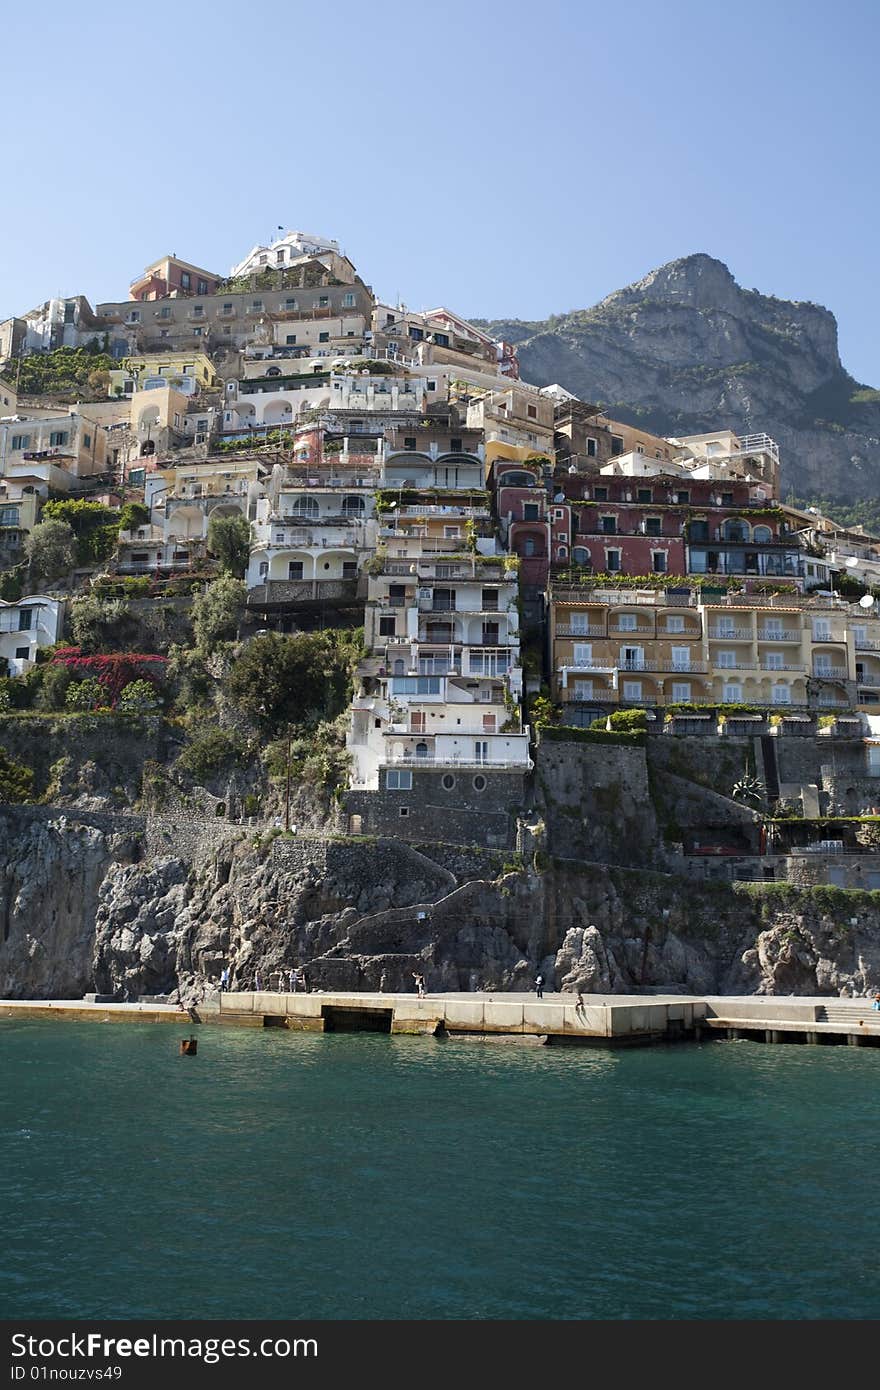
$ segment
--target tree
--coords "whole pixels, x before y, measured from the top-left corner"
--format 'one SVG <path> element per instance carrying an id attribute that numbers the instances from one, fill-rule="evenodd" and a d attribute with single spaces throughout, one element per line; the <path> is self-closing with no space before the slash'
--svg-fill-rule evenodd
<path id="1" fill-rule="evenodd" d="M 93 710 L 106 705 L 108 701 L 107 695 L 103 685 L 99 680 L 90 677 L 73 683 L 68 687 L 65 700 L 67 710 L 84 711 Z"/>
<path id="2" fill-rule="evenodd" d="M 26 551 L 30 565 L 32 581 L 37 584 L 59 578 L 72 570 L 76 563 L 76 543 L 73 529 L 67 522 L 50 519 L 37 524 L 29 533 L 26 544 Z"/>
<path id="3" fill-rule="evenodd" d="M 208 532 L 208 548 L 219 560 L 224 570 L 240 579 L 244 576 L 248 561 L 250 548 L 250 524 L 243 516 L 223 516 L 213 515 L 209 521 Z"/>
<path id="4" fill-rule="evenodd" d="M 193 600 L 191 615 L 197 646 L 211 653 L 221 641 L 235 640 L 244 609 L 246 598 L 246 587 L 244 583 L 230 574 L 223 574 Z"/>
<path id="5" fill-rule="evenodd" d="M 135 636 L 138 626 L 123 599 L 103 599 L 93 592 L 76 600 L 71 607 L 70 618 L 71 630 L 76 644 L 86 653 L 118 650 Z"/>
<path id="6" fill-rule="evenodd" d="M 154 711 L 160 707 L 160 698 L 154 684 L 141 678 L 128 684 L 123 688 L 116 707 L 119 712 L 130 714 L 145 714 Z"/>
<path id="7" fill-rule="evenodd" d="M 241 708 L 268 728 L 301 724 L 311 715 L 333 717 L 347 700 L 350 670 L 357 651 L 348 634 L 334 633 L 284 635 L 270 633 L 256 637 L 248 642 L 234 664 L 227 683 L 231 697 Z"/>

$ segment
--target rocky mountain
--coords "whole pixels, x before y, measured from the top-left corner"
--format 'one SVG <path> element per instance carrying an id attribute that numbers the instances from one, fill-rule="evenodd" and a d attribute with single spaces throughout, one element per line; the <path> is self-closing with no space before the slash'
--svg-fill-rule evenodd
<path id="1" fill-rule="evenodd" d="M 591 307 L 553 316 L 543 322 L 473 320 L 517 346 L 523 379 L 542 385 L 557 382 L 583 399 L 601 404 L 611 416 L 672 437 L 728 427 L 742 433 L 766 430 L 781 446 L 783 493 L 848 503 L 880 492 L 880 391 L 859 384 L 845 371 L 839 357 L 836 320 L 829 310 L 810 302 L 790 302 L 740 287 L 724 263 L 702 253 L 673 261 Z"/>

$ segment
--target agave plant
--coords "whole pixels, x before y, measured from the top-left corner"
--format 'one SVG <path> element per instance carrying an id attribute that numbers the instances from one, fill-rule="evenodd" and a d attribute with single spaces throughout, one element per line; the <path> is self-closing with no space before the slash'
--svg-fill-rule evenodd
<path id="1" fill-rule="evenodd" d="M 766 789 L 762 781 L 754 776 L 747 773 L 733 785 L 731 794 L 732 798 L 743 803 L 754 805 L 763 804 L 766 794 Z"/>

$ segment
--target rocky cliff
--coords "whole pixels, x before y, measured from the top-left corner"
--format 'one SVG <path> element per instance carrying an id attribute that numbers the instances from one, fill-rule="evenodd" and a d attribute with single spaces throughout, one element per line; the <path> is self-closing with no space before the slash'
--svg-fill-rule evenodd
<path id="1" fill-rule="evenodd" d="M 432 990 L 528 989 L 538 968 L 555 988 L 624 993 L 659 987 L 697 993 L 834 994 L 880 987 L 880 904 L 874 894 L 773 885 L 691 884 L 665 873 L 551 859 L 539 852 L 510 863 L 496 852 L 385 841 L 270 838 L 239 831 L 232 839 L 205 837 L 192 854 L 153 855 L 138 835 L 125 832 L 123 816 L 97 825 L 94 816 L 9 809 L 0 812 L 0 830 L 7 853 L 0 888 L 0 997 L 78 997 L 87 991 L 162 994 L 194 1004 L 214 988 L 222 965 L 232 961 L 237 984 L 250 987 L 258 970 L 268 985 L 277 971 L 305 964 L 313 988 L 410 989 L 413 970 L 425 972 Z"/>
<path id="2" fill-rule="evenodd" d="M 740 432 L 765 431 L 781 444 L 784 492 L 851 501 L 880 491 L 880 392 L 858 384 L 840 364 L 835 316 L 813 303 L 784 301 L 739 286 L 727 266 L 706 254 L 697 254 L 669 263 L 592 307 L 554 316 L 543 322 L 496 320 L 486 325 L 492 333 L 517 344 L 523 378 L 541 385 L 557 382 L 585 400 L 601 404 L 612 417 L 641 425 L 660 434 L 677 436 L 730 427 Z"/>

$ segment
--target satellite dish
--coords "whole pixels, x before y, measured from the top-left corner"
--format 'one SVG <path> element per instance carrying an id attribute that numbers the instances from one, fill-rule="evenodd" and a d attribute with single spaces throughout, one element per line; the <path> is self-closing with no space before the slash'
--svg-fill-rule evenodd
<path id="1" fill-rule="evenodd" d="M 870 608 L 874 605 L 875 601 L 874 597 L 870 594 L 865 594 L 859 601 L 860 606 L 866 609 Z"/>

